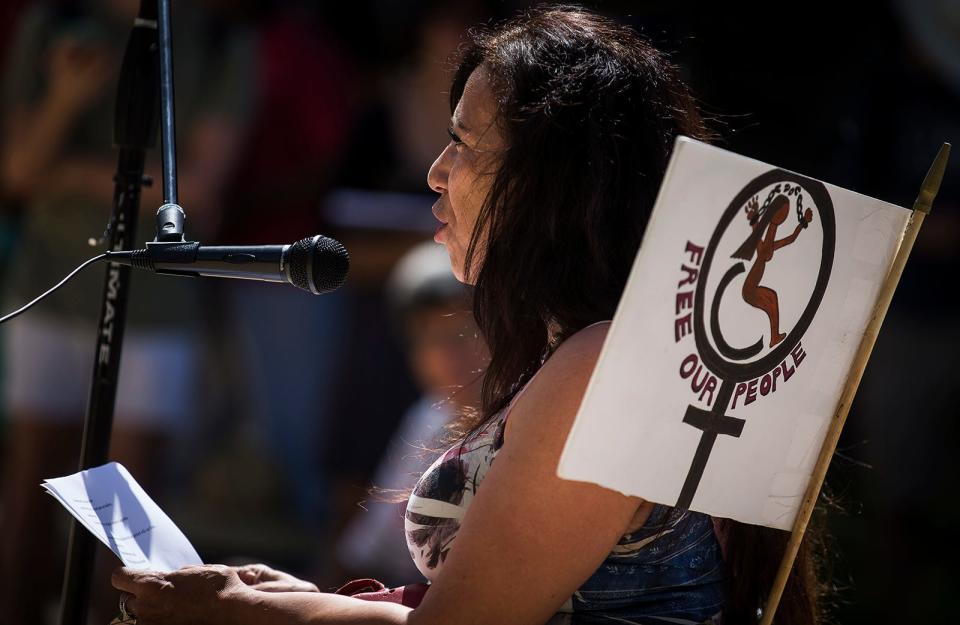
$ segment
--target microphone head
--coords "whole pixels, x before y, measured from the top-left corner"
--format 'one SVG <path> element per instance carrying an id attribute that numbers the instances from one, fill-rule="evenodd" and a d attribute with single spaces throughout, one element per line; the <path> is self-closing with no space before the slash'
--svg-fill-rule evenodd
<path id="1" fill-rule="evenodd" d="M 349 266 L 349 254 L 341 243 L 331 238 L 318 235 L 297 241 L 289 250 L 289 272 L 291 283 L 295 286 L 315 294 L 322 294 L 338 289 L 345 281 Z"/>

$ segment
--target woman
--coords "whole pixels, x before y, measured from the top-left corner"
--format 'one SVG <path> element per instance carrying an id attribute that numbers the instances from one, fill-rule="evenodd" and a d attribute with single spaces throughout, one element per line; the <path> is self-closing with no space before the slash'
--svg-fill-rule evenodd
<path id="1" fill-rule="evenodd" d="M 779 240 L 775 239 L 778 227 L 784 223 L 789 215 L 790 207 L 790 198 L 786 195 L 781 194 L 774 197 L 770 203 L 761 208 L 756 196 L 749 201 L 745 210 L 753 232 L 747 240 L 731 257 L 749 261 L 756 257 L 743 283 L 742 294 L 744 301 L 766 313 L 770 324 L 770 349 L 780 343 L 787 335 L 779 330 L 779 306 L 777 292 L 771 288 L 760 285 L 767 263 L 772 260 L 775 251 L 793 243 L 802 231 L 812 220 L 812 210 L 808 208 L 792 234 Z"/>
<path id="2" fill-rule="evenodd" d="M 543 7 L 476 38 L 464 54 L 451 89 L 451 140 L 429 171 L 428 183 L 440 196 L 432 211 L 441 223 L 434 238 L 445 246 L 456 277 L 475 286 L 475 316 L 491 352 L 478 415 L 462 420 L 462 439 L 426 472 L 411 497 L 407 512 L 408 547 L 432 585 L 417 608 L 316 592 L 313 586 L 265 568 L 196 567 L 164 575 L 118 569 L 113 585 L 132 595 L 125 604 L 145 625 L 156 623 L 545 623 L 559 612 L 574 612 L 575 622 L 692 623 L 716 620 L 722 609 L 726 623 L 746 623 L 755 618 L 781 552 L 752 534 L 763 531 L 731 524 L 723 532 L 728 559 L 722 563 L 720 545 L 709 516 L 670 509 L 588 484 L 558 479 L 554 470 L 626 281 L 676 135 L 706 136 L 694 102 L 671 64 L 630 30 L 580 9 Z M 814 623 L 815 597 L 810 579 L 800 575 L 790 583 L 778 623 Z"/>

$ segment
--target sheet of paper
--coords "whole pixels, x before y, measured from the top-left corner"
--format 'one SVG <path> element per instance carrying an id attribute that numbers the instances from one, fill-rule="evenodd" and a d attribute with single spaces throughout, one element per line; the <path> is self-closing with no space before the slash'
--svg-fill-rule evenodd
<path id="1" fill-rule="evenodd" d="M 114 462 L 64 477 L 45 480 L 42 485 L 54 497 L 84 526 L 119 557 L 126 567 L 138 569 L 164 571 L 173 571 L 188 565 L 202 564 L 202 560 L 184 534 L 142 488 L 121 464 Z"/>
<path id="2" fill-rule="evenodd" d="M 791 528 L 881 285 L 888 272 L 910 214 L 908 210 L 683 137 L 677 144 L 626 288 L 560 462 L 560 477 L 591 482 L 659 503 L 781 529 Z"/>

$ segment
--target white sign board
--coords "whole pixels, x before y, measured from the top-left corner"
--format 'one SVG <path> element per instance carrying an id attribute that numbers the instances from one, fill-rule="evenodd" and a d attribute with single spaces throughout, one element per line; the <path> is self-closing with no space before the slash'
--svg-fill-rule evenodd
<path id="1" fill-rule="evenodd" d="M 682 137 L 678 140 L 632 272 L 558 467 L 560 478 L 591 482 L 651 501 L 786 530 L 791 527 L 858 346 L 910 215 L 908 210 Z"/>

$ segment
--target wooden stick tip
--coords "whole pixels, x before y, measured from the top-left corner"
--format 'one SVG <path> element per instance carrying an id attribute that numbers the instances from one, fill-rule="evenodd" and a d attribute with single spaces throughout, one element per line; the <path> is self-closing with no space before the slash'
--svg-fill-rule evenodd
<path id="1" fill-rule="evenodd" d="M 951 144 L 944 141 L 933 163 L 927 173 L 922 185 L 921 190 L 914 205 L 914 210 L 918 210 L 926 214 L 930 213 L 932 208 L 932 204 L 940 188 L 945 172 L 951 149 Z"/>

